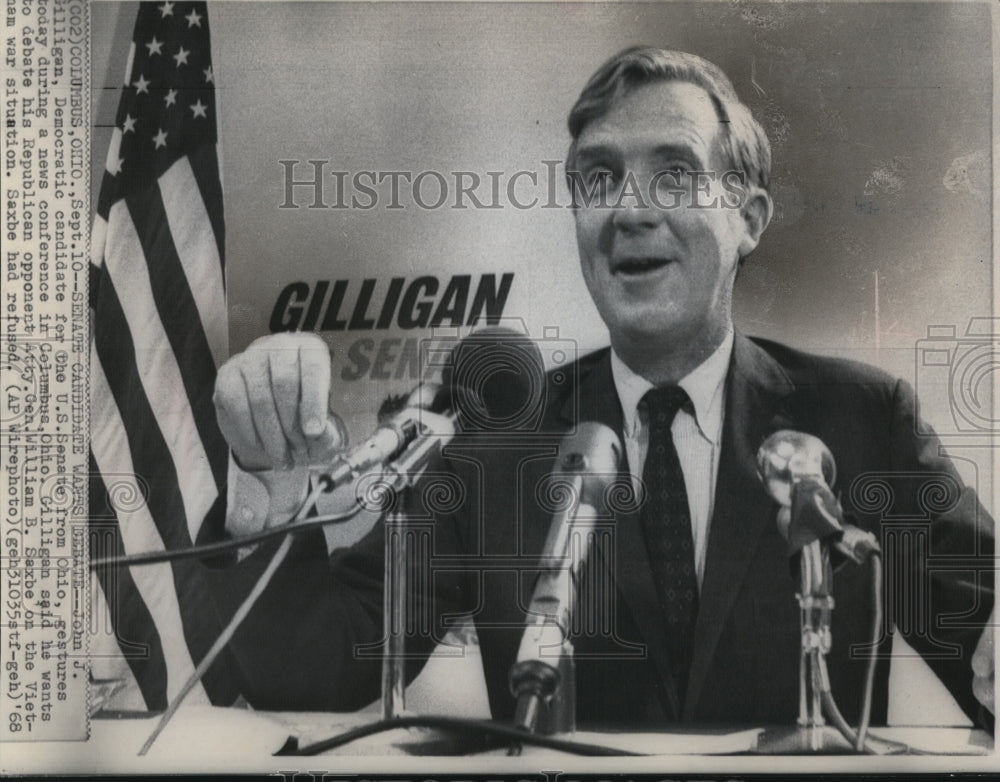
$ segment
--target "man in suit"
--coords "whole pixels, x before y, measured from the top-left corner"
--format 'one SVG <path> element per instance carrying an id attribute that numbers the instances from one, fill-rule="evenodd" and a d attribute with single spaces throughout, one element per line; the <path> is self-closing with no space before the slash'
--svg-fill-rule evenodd
<path id="1" fill-rule="evenodd" d="M 416 570 L 418 614 L 430 622 L 410 640 L 409 651 L 425 655 L 454 616 L 471 614 L 477 625 L 492 714 L 505 719 L 514 711 L 506 676 L 515 657 L 530 586 L 552 514 L 536 501 L 561 434 L 583 421 L 603 422 L 623 439 L 623 465 L 643 502 L 616 511 L 613 525 L 592 554 L 580 601 L 594 611 L 576 634 L 578 718 L 583 722 L 651 725 L 673 722 L 790 723 L 797 717 L 799 618 L 785 544 L 776 525 L 778 507 L 755 475 L 758 446 L 776 429 L 797 429 L 822 438 L 836 458 L 843 504 L 854 522 L 887 542 L 888 579 L 906 579 L 921 599 L 891 603 L 890 613 L 972 719 L 991 724 L 992 690 L 993 523 L 938 449 L 937 439 L 918 435 L 912 389 L 867 366 L 809 355 L 739 334 L 732 324 L 731 299 L 740 264 L 754 250 L 771 217 L 770 148 L 765 134 L 718 67 L 690 54 L 634 48 L 614 57 L 593 75 L 568 117 L 572 141 L 567 161 L 583 277 L 610 335 L 610 347 L 580 360 L 570 373 L 574 383 L 550 387 L 536 435 L 500 448 L 494 435 L 462 439 L 432 471 L 462 483 L 455 506 L 432 509 L 428 554 Z M 320 535 L 300 541 L 230 648 L 250 701 L 268 708 L 357 708 L 377 695 L 378 658 L 359 651 L 381 639 L 382 528 L 379 524 L 364 541 L 329 558 Z M 331 366 L 323 343 L 312 335 L 284 334 L 260 340 L 222 367 L 215 394 L 220 423 L 237 459 L 264 486 L 265 503 L 238 502 L 232 517 L 238 532 L 284 521 L 306 494 L 306 465 L 338 451 L 344 427 L 326 409 Z M 858 713 L 871 635 L 871 600 L 866 570 L 844 566 L 836 575 L 830 680 L 846 714 Z M 266 563 L 271 547 L 262 547 L 231 570 L 218 572 L 220 613 L 230 614 Z M 886 720 L 889 632 L 880 633 L 873 720 Z"/>

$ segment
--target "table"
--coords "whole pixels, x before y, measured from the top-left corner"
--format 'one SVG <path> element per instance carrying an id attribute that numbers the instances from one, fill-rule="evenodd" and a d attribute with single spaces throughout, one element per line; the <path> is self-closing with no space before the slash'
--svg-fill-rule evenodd
<path id="1" fill-rule="evenodd" d="M 872 736 L 904 743 L 919 752 L 935 754 L 898 757 L 842 756 L 779 758 L 749 755 L 765 729 L 760 727 L 708 728 L 635 733 L 580 731 L 568 737 L 650 755 L 646 757 L 582 758 L 550 749 L 525 747 L 520 757 L 508 757 L 505 750 L 496 749 L 464 757 L 423 755 L 430 741 L 442 746 L 440 733 L 398 729 L 360 740 L 327 755 L 314 757 L 277 757 L 273 754 L 292 736 L 303 745 L 324 739 L 348 729 L 376 721 L 379 715 L 374 710 L 345 714 L 297 712 L 267 713 L 244 709 L 194 706 L 182 708 L 145 757 L 136 757 L 139 748 L 158 722 L 158 717 L 141 714 L 101 714 L 92 719 L 89 742 L 40 742 L 33 745 L 3 745 L 3 771 L 8 772 L 94 773 L 209 772 L 219 773 L 324 770 L 344 773 L 425 769 L 440 772 L 573 770 L 595 773 L 628 769 L 733 773 L 801 768 L 829 771 L 888 770 L 930 771 L 991 770 L 998 767 L 992 738 L 982 731 L 967 728 L 883 727 L 872 729 Z"/>

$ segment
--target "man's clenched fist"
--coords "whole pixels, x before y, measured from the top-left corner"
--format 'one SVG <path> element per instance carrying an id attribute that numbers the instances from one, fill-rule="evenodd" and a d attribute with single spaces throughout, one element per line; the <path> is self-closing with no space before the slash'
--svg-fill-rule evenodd
<path id="1" fill-rule="evenodd" d="M 316 334 L 284 333 L 261 338 L 253 342 L 244 352 L 229 359 L 220 369 L 217 377 L 214 398 L 220 428 L 241 467 L 246 470 L 261 470 L 302 466 L 326 462 L 345 445 L 345 427 L 338 417 L 328 412 L 331 372 L 330 354 L 326 345 Z"/>

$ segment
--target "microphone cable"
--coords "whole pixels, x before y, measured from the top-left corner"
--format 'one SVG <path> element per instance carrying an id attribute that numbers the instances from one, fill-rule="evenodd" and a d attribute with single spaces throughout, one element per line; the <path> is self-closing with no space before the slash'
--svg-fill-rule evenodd
<path id="1" fill-rule="evenodd" d="M 88 564 L 91 571 L 104 567 L 114 567 L 155 564 L 186 559 L 200 559 L 232 551 L 285 535 L 293 535 L 328 524 L 344 522 L 354 518 L 364 509 L 358 504 L 338 514 L 328 514 L 309 517 L 264 529 L 258 532 L 237 538 L 192 546 L 184 548 L 159 551 L 150 551 L 120 556 L 114 555 L 93 560 Z M 313 492 L 304 502 L 294 519 L 300 519 L 302 507 L 311 507 L 319 495 L 328 490 L 329 479 L 321 475 Z"/>
<path id="2" fill-rule="evenodd" d="M 876 551 L 871 554 L 869 558 L 872 580 L 873 607 L 871 633 L 871 645 L 864 685 L 862 708 L 855 747 L 858 752 L 863 752 L 865 747 L 865 740 L 870 722 L 875 671 L 877 659 L 876 650 L 883 620 L 883 610 L 882 606 L 883 596 L 883 572 L 881 555 Z"/>
<path id="3" fill-rule="evenodd" d="M 224 629 L 164 712 L 159 722 L 139 751 L 139 756 L 145 755 L 176 713 L 183 701 L 228 644 L 267 586 L 291 549 L 294 534 L 307 527 L 316 527 L 323 523 L 331 523 L 323 516 L 303 521 L 321 493 L 327 491 L 327 483 L 319 481 L 301 505 L 292 520 L 287 524 L 274 528 L 280 534 L 284 535 L 282 542 L 247 596 L 237 609 Z M 194 556 L 193 551 L 202 557 L 204 549 L 211 549 L 217 554 L 218 546 L 214 544 L 167 553 Z M 333 521 L 342 521 L 360 512 L 361 506 L 348 513 L 334 515 Z M 227 541 L 231 548 L 244 547 L 250 535 L 235 541 Z M 148 556 L 142 564 L 161 560 Z"/>
<path id="4" fill-rule="evenodd" d="M 820 680 L 813 684 L 819 689 L 824 712 L 837 729 L 857 753 L 870 754 L 880 754 L 865 742 L 870 724 L 875 671 L 877 660 L 876 649 L 883 619 L 882 604 L 882 562 L 879 552 L 873 552 L 869 557 L 872 579 L 873 610 L 872 615 L 870 652 L 865 675 L 861 713 L 857 732 L 851 729 L 839 709 L 830 688 L 829 677 L 825 657 L 821 652 L 814 651 L 816 678 Z"/>
<path id="5" fill-rule="evenodd" d="M 509 725 L 492 721 L 433 715 L 414 715 L 386 719 L 346 731 L 331 738 L 300 747 L 293 737 L 274 756 L 313 756 L 345 745 L 362 738 L 395 729 L 420 727 L 446 730 L 461 734 L 471 734 L 484 740 L 501 739 L 510 742 L 512 746 L 524 744 L 553 749 L 584 756 L 646 756 L 646 754 L 604 745 L 580 742 L 535 734 Z"/>

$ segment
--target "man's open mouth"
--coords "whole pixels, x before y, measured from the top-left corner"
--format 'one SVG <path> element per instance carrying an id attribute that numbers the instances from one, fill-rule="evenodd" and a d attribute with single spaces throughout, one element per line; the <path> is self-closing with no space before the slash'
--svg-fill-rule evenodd
<path id="1" fill-rule="evenodd" d="M 647 274 L 662 268 L 670 263 L 672 259 L 659 257 L 638 257 L 634 258 L 626 258 L 615 261 L 612 265 L 613 274 L 638 275 Z"/>

